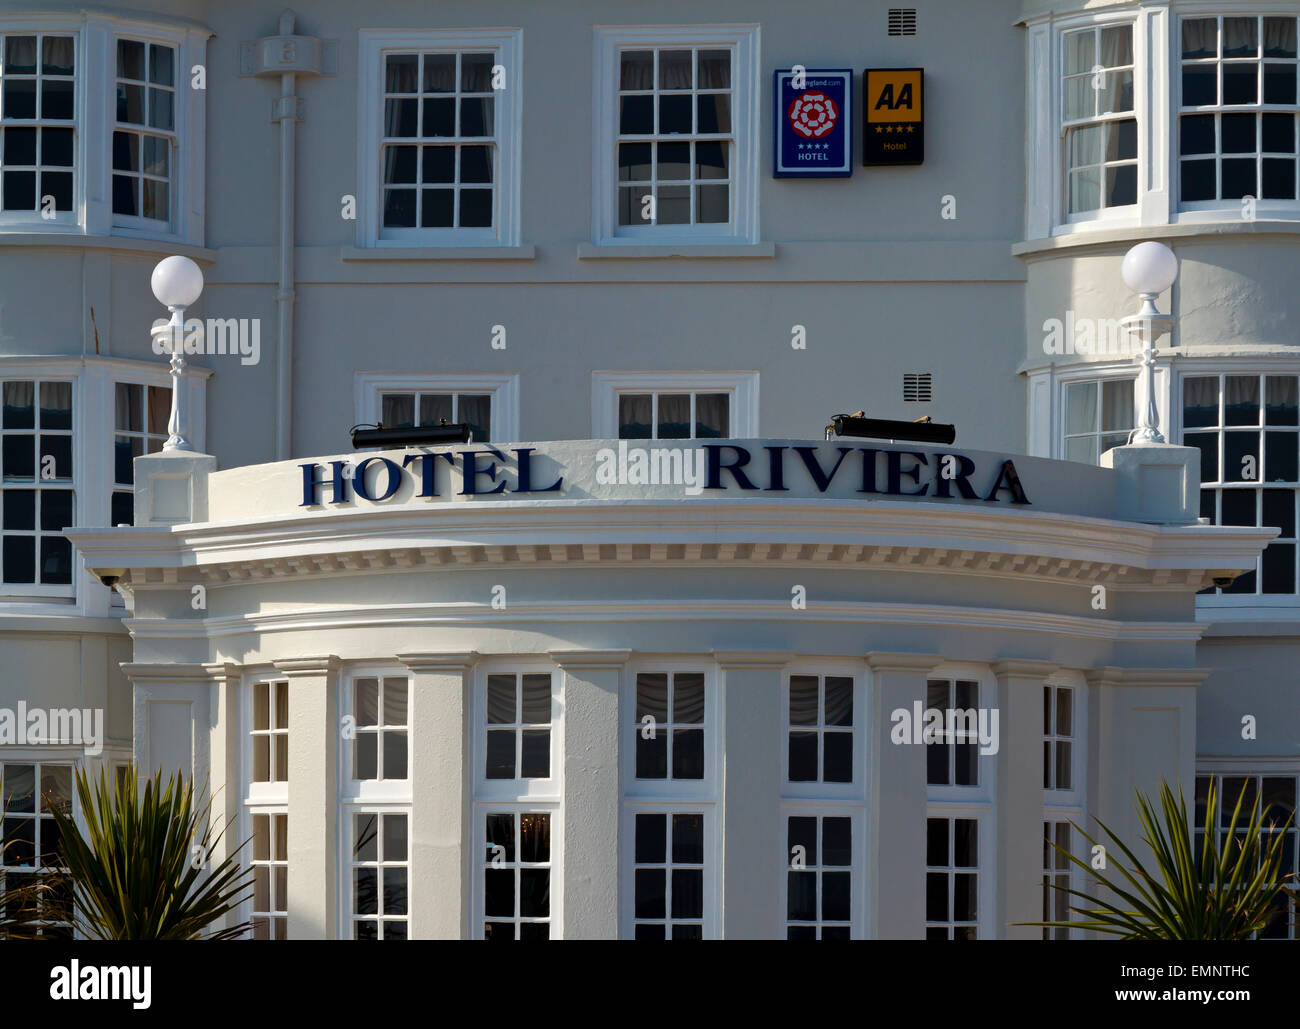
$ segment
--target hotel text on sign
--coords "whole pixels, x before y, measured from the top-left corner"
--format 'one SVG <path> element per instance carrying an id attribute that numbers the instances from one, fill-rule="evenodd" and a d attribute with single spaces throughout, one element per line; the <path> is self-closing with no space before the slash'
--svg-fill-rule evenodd
<path id="1" fill-rule="evenodd" d="M 923 69 L 869 70 L 864 71 L 864 104 L 866 115 L 864 126 L 864 165 L 915 165 L 924 161 Z"/>

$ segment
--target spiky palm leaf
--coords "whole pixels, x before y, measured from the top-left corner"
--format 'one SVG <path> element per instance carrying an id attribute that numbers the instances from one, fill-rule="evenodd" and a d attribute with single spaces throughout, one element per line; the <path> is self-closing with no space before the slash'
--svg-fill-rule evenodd
<path id="1" fill-rule="evenodd" d="M 1199 855 L 1195 854 L 1193 828 L 1180 787 L 1177 797 L 1162 781 L 1159 812 L 1144 793 L 1137 791 L 1137 806 L 1144 839 L 1154 854 L 1154 871 L 1148 869 L 1106 824 L 1097 823 L 1130 865 L 1112 862 L 1124 879 L 1098 869 L 1048 840 L 1052 847 L 1110 891 L 1118 900 L 1096 897 L 1075 888 L 1049 885 L 1091 906 L 1071 906 L 1069 910 L 1084 917 L 1081 921 L 1018 923 L 1040 927 L 1086 929 L 1130 940 L 1247 940 L 1266 926 L 1278 900 L 1287 890 L 1281 871 L 1283 844 L 1293 816 L 1288 815 L 1284 824 L 1269 823 L 1271 839 L 1266 847 L 1260 845 L 1266 812 L 1253 809 L 1242 836 L 1237 832 L 1247 791 L 1243 784 L 1226 831 L 1228 844 L 1221 848 L 1214 828 L 1206 829 Z M 1206 808 L 1214 812 L 1217 796 L 1212 778 Z M 1093 848 L 1100 844 L 1074 822 L 1070 823 Z"/>
<path id="2" fill-rule="evenodd" d="M 207 868 L 210 854 L 226 830 L 213 828 L 209 819 L 211 800 L 196 806 L 193 785 L 176 773 L 163 784 L 161 772 L 146 780 L 142 794 L 136 776 L 128 774 L 113 784 L 106 769 L 93 781 L 80 769 L 76 771 L 76 788 L 85 829 L 84 836 L 69 813 L 51 811 L 61 835 L 60 859 L 66 871 L 46 874 L 31 888 L 42 895 L 45 912 L 57 905 L 55 890 L 71 885 L 71 911 L 65 903 L 57 915 L 72 924 L 79 935 L 90 939 L 135 940 L 192 939 L 234 939 L 247 933 L 252 923 L 207 931 L 246 899 L 253 872 L 240 866 L 236 857 L 248 841 L 212 868 Z M 21 928 L 10 926 L 10 933 L 22 933 Z"/>

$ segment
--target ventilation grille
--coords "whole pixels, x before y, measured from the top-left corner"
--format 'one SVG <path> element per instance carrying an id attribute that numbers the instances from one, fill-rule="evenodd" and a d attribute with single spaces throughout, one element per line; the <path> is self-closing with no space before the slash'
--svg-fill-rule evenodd
<path id="1" fill-rule="evenodd" d="M 899 9 L 891 8 L 888 12 L 888 36 L 916 36 L 917 14 L 916 9 Z"/>
<path id="2" fill-rule="evenodd" d="M 930 402 L 933 396 L 932 387 L 932 373 L 905 373 L 903 379 L 903 398 L 905 402 Z"/>

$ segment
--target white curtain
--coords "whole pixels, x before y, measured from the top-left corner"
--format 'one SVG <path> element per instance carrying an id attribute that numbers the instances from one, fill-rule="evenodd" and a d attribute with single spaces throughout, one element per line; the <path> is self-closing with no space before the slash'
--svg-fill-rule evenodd
<path id="1" fill-rule="evenodd" d="M 1295 18 L 1265 18 L 1264 23 L 1264 53 L 1266 57 L 1295 57 L 1297 53 L 1297 31 Z"/>
<path id="2" fill-rule="evenodd" d="M 701 438 L 724 438 L 730 435 L 729 426 L 729 396 L 723 392 L 719 394 L 699 394 L 696 398 L 696 437 Z"/>
<path id="3" fill-rule="evenodd" d="M 51 74 L 72 75 L 74 68 L 74 43 L 72 37 L 54 36 L 46 36 L 44 40 L 43 71 Z M 160 54 L 166 53 L 170 59 L 170 48 L 156 48 Z M 170 84 L 170 64 L 168 64 L 168 77 L 164 84 Z"/>
<path id="4" fill-rule="evenodd" d="M 1217 24 L 1215 18 L 1205 19 L 1184 19 L 1182 23 L 1182 54 L 1184 58 L 1206 58 L 1215 56 L 1217 48 Z"/>
<path id="5" fill-rule="evenodd" d="M 654 86 L 654 53 L 648 51 L 622 51 L 620 63 L 620 90 L 651 90 Z"/>

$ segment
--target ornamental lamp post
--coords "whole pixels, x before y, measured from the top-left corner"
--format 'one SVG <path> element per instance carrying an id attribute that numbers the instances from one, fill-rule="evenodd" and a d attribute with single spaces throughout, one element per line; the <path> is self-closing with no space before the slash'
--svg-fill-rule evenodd
<path id="1" fill-rule="evenodd" d="M 169 436 L 163 447 L 164 451 L 194 451 L 189 439 L 188 410 L 182 395 L 181 380 L 185 367 L 183 340 L 186 308 L 192 305 L 201 294 L 204 283 L 202 272 L 194 261 L 187 257 L 177 255 L 165 258 L 157 264 L 151 275 L 151 288 L 157 300 L 171 311 L 171 320 L 154 325 L 151 331 L 155 352 L 170 352 L 170 372 L 172 380 L 172 397 L 168 426 Z M 164 350 L 158 347 L 160 339 Z"/>
<path id="2" fill-rule="evenodd" d="M 1178 259 L 1167 245 L 1148 240 L 1132 247 L 1123 258 L 1121 275 L 1126 285 L 1141 297 L 1142 303 L 1139 313 L 1122 319 L 1120 324 L 1130 333 L 1141 333 L 1142 349 L 1139 358 L 1145 370 L 1145 404 L 1139 398 L 1136 403 L 1137 427 L 1130 434 L 1128 443 L 1166 444 L 1167 440 L 1160 431 L 1154 379 L 1156 350 L 1153 345 L 1157 339 L 1171 330 L 1176 320 L 1172 314 L 1161 314 L 1156 307 L 1156 298 L 1172 286 L 1178 275 Z"/>

